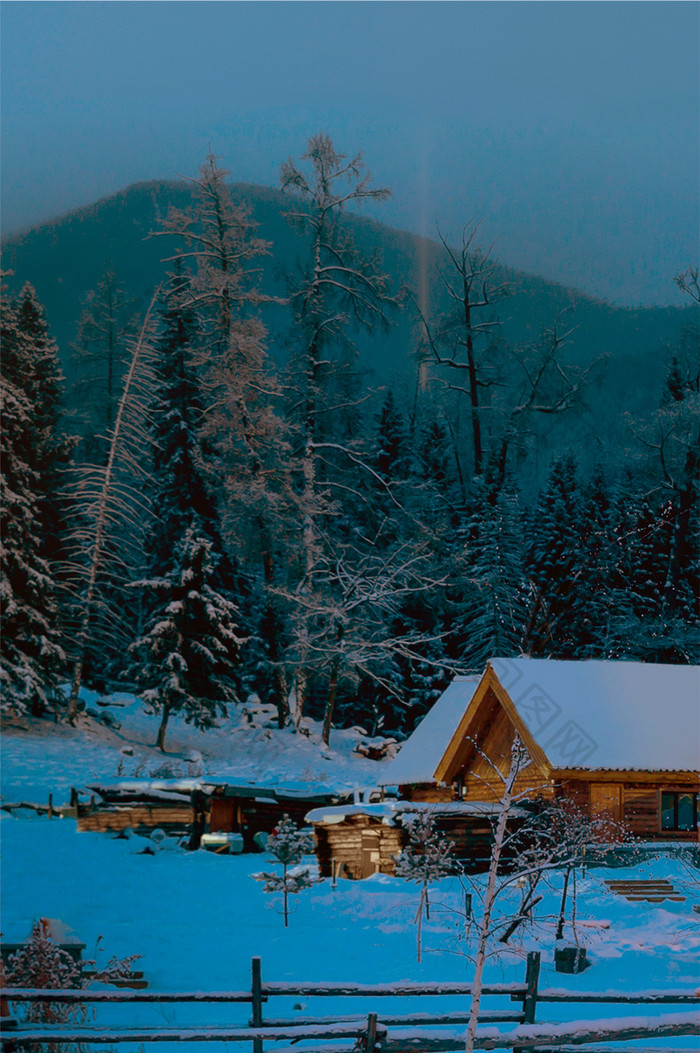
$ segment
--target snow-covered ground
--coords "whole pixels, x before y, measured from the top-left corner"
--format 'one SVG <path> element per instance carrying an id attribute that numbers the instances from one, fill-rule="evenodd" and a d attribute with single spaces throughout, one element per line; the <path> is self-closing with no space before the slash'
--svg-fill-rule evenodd
<path id="1" fill-rule="evenodd" d="M 319 724 L 304 718 L 299 733 L 290 728 L 277 731 L 274 707 L 250 701 L 241 708 L 232 707 L 229 717 L 220 719 L 219 728 L 203 733 L 175 716 L 168 723 L 165 755 L 153 747 L 158 727 L 158 718 L 145 712 L 141 703 L 129 694 L 115 694 L 102 699 L 94 692 L 82 690 L 88 711 L 80 716 L 76 730 L 63 723 L 25 718 L 3 720 L 2 769 L 2 793 L 5 801 L 29 800 L 45 805 L 48 793 L 54 793 L 54 804 L 68 798 L 71 785 L 80 789 L 92 781 L 135 777 L 184 777 L 194 774 L 229 777 L 266 785 L 302 783 L 329 784 L 344 791 L 375 785 L 383 761 L 371 761 L 354 751 L 358 744 L 371 741 L 360 729 L 332 730 L 329 748 L 322 743 Z M 121 727 L 107 727 L 101 720 L 87 714 L 106 715 Z M 201 762 L 188 759 L 197 754 L 201 755 Z"/>
<path id="2" fill-rule="evenodd" d="M 416 962 L 417 886 L 381 874 L 362 882 L 322 882 L 296 898 L 288 930 L 283 927 L 278 896 L 267 894 L 251 874 L 272 866 L 263 856 L 217 856 L 204 852 L 188 853 L 171 844 L 153 854 L 142 854 L 147 840 L 77 832 L 74 820 L 12 817 L 2 812 L 2 933 L 7 942 L 24 939 L 38 916 L 61 919 L 85 945 L 90 958 L 101 936 L 102 958 L 139 953 L 150 990 L 213 990 L 250 988 L 250 957 L 261 955 L 264 980 L 463 981 L 471 979 L 473 938 L 463 918 L 464 888 L 457 878 L 444 880 L 433 890 L 430 922 L 424 924 L 422 962 Z M 174 721 L 166 757 L 146 747 L 156 734 L 153 716 L 146 722 L 128 697 L 122 698 L 120 731 L 109 730 L 87 717 L 76 731 L 44 722 L 4 727 L 2 781 L 4 800 L 62 801 L 69 787 L 117 775 L 147 774 L 167 763 L 187 774 L 187 750 L 198 749 L 205 773 L 271 782 L 308 781 L 351 787 L 373 785 L 382 765 L 352 753 L 360 732 L 334 732 L 330 750 L 322 749 L 315 726 L 308 737 L 261 727 L 243 727 L 239 715 L 218 732 L 203 735 Z M 700 983 L 700 917 L 691 906 L 700 902 L 699 871 L 663 853 L 658 858 L 625 870 L 590 869 L 578 886 L 578 932 L 593 965 L 578 977 L 553 971 L 554 925 L 562 877 L 555 875 L 536 910 L 536 922 L 513 937 L 511 948 L 489 963 L 487 979 L 523 982 L 526 951 L 541 949 L 543 964 L 540 987 L 576 990 L 696 988 Z M 126 1009 L 129 1024 L 246 1022 L 248 1006 L 213 1007 L 132 1006 Z M 631 903 L 606 889 L 604 877 L 668 878 L 686 898 L 683 903 Z M 594 1019 L 680 1011 L 680 1006 L 538 1004 L 538 1020 Z M 321 1014 L 388 1009 L 388 1003 L 322 998 L 278 998 L 265 1007 L 269 1017 Z M 390 1011 L 464 1009 L 458 998 L 399 1000 Z M 697 1037 L 620 1046 L 644 1049 L 648 1044 L 681 1050 L 697 1048 Z M 511 1003 L 488 998 L 485 1008 L 512 1009 Z M 115 1019 L 116 1009 L 101 1009 L 99 1019 Z"/>

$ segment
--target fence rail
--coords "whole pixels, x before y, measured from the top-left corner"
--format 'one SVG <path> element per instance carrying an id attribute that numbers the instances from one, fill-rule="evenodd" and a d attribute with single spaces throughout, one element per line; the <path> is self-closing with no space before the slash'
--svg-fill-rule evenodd
<path id="1" fill-rule="evenodd" d="M 290 996 L 382 998 L 415 996 L 472 995 L 473 983 L 447 983 L 263 982 L 260 957 L 251 959 L 251 989 L 246 991 L 164 991 L 123 989 L 106 991 L 9 988 L 0 990 L 0 1002 L 87 1004 L 205 1004 L 246 1003 L 252 1007 L 248 1026 L 234 1025 L 127 1027 L 116 1025 L 54 1024 L 20 1023 L 11 1017 L 0 1017 L 0 1040 L 7 1049 L 26 1042 L 99 1044 L 103 1043 L 179 1041 L 248 1042 L 256 1053 L 282 1053 L 263 1046 L 270 1042 L 334 1042 L 325 1049 L 315 1044 L 313 1053 L 377 1053 L 379 1044 L 383 1053 L 452 1053 L 464 1048 L 464 1032 L 444 1029 L 469 1022 L 468 1010 L 439 1013 L 415 1012 L 404 1014 L 387 1012 L 273 1019 L 264 1017 L 263 1008 L 272 997 Z M 700 1035 L 700 1011 L 661 1015 L 652 1021 L 625 1018 L 564 1024 L 535 1023 L 537 1003 L 607 1003 L 683 1005 L 700 1002 L 700 989 L 634 992 L 604 991 L 576 993 L 558 989 L 539 989 L 540 954 L 532 953 L 527 956 L 525 983 L 485 984 L 481 995 L 503 997 L 522 1004 L 519 1011 L 484 1010 L 480 1015 L 475 1049 L 509 1049 L 542 1053 L 591 1043 L 631 1041 L 639 1038 Z M 501 1032 L 483 1025 L 513 1023 L 511 1031 Z M 670 1049 L 657 1048 L 656 1053 L 673 1053 Z"/>

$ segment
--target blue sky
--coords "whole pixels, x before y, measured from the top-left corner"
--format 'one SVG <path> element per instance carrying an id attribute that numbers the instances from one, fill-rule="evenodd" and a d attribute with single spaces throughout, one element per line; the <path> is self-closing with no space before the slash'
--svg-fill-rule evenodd
<path id="1" fill-rule="evenodd" d="M 677 302 L 672 276 L 698 257 L 700 163 L 698 69 L 700 6 L 693 2 L 262 2 L 117 2 L 5 2 L 2 6 L 2 201 L 4 230 L 8 232 L 91 202 L 138 180 L 193 174 L 209 149 L 222 156 L 234 179 L 276 185 L 282 160 L 302 153 L 307 138 L 322 127 L 346 153 L 362 149 L 377 184 L 391 186 L 394 199 L 375 214 L 386 223 L 431 234 L 437 221 L 451 235 L 472 219 L 483 219 L 482 231 L 503 261 L 624 304 Z"/>

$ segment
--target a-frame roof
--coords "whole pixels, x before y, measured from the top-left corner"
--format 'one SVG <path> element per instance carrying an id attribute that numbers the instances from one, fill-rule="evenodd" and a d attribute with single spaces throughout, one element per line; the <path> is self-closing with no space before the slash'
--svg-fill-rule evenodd
<path id="1" fill-rule="evenodd" d="M 696 772 L 700 766 L 700 667 L 609 661 L 563 661 L 520 658 L 491 660 L 478 684 L 470 678 L 456 678 L 391 763 L 381 778 L 382 785 L 447 781 L 464 751 L 473 725 L 489 693 L 506 712 L 538 767 L 544 771 L 588 770 L 595 771 Z"/>
<path id="2" fill-rule="evenodd" d="M 416 783 L 430 783 L 435 781 L 435 772 L 455 732 L 467 709 L 480 681 L 479 676 L 461 676 L 454 679 L 402 746 L 397 756 L 383 768 L 380 785 L 406 785 Z"/>

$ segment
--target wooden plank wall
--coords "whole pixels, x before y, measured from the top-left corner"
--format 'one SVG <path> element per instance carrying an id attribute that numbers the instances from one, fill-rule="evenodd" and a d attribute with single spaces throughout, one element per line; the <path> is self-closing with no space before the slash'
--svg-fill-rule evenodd
<path id="1" fill-rule="evenodd" d="M 374 817 L 360 816 L 349 816 L 341 823 L 325 826 L 319 825 L 315 827 L 318 860 L 321 876 L 327 877 L 332 875 L 332 860 L 344 864 L 343 875 L 355 879 L 367 876 L 374 872 L 393 874 L 395 858 L 402 850 L 405 836 L 402 828 L 384 825 Z M 375 864 L 367 858 L 370 852 L 379 854 Z"/>
<path id="2" fill-rule="evenodd" d="M 160 828 L 168 832 L 177 832 L 186 833 L 194 818 L 193 808 L 186 805 L 165 806 L 161 805 L 136 805 L 131 807 L 103 808 L 78 816 L 77 827 L 79 831 L 119 832 L 129 828 L 138 831 Z"/>

